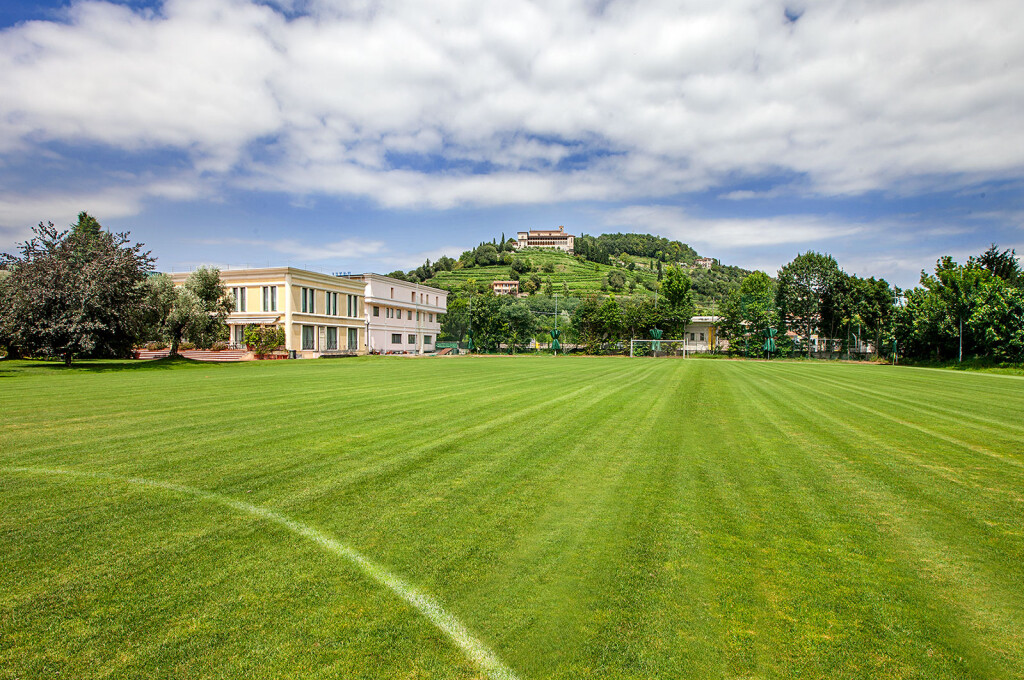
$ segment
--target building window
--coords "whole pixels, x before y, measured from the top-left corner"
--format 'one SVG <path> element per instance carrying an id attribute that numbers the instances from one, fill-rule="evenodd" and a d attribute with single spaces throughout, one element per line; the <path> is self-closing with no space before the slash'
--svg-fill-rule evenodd
<path id="1" fill-rule="evenodd" d="M 232 290 L 232 294 L 234 298 L 234 311 L 239 312 L 243 312 L 247 311 L 246 298 L 246 288 L 242 287 L 234 287 Z"/>
<path id="2" fill-rule="evenodd" d="M 705 342 L 705 335 L 703 332 L 699 334 L 699 340 L 703 342 L 704 340 Z"/>
<path id="3" fill-rule="evenodd" d="M 347 330 L 348 350 L 358 350 L 358 329 L 354 328 L 349 328 Z"/>
<path id="4" fill-rule="evenodd" d="M 326 314 L 334 316 L 338 316 L 338 293 L 325 292 Z"/>
<path id="5" fill-rule="evenodd" d="M 347 295 L 347 316 L 352 317 L 356 317 L 358 313 L 358 297 L 353 295 Z"/>
<path id="6" fill-rule="evenodd" d="M 412 320 L 412 312 L 411 310 L 407 310 L 407 320 Z"/>
<path id="7" fill-rule="evenodd" d="M 690 341 L 694 341 L 695 339 L 695 335 L 694 333 L 690 333 Z"/>
<path id="8" fill-rule="evenodd" d="M 424 338 L 424 344 L 427 345 L 431 345 L 432 343 L 432 336 L 430 335 L 425 335 Z"/>
<path id="9" fill-rule="evenodd" d="M 401 334 L 400 334 L 395 333 L 391 334 L 391 340 L 392 344 L 401 344 Z"/>
<path id="10" fill-rule="evenodd" d="M 312 326 L 302 326 L 301 334 L 302 340 L 302 350 L 311 350 L 315 349 L 315 328 Z"/>
<path id="11" fill-rule="evenodd" d="M 416 319 L 418 323 L 421 319 L 421 314 L 418 310 L 416 313 Z"/>
<path id="12" fill-rule="evenodd" d="M 338 350 L 338 329 L 335 327 L 326 327 L 326 350 Z"/>
<path id="13" fill-rule="evenodd" d="M 239 347 L 243 346 L 244 342 L 244 326 L 236 325 L 234 328 L 234 344 Z"/>
<path id="14" fill-rule="evenodd" d="M 417 293 L 413 292 L 411 294 L 411 302 L 414 303 L 416 302 L 416 294 Z"/>
<path id="15" fill-rule="evenodd" d="M 429 322 L 433 323 L 434 319 L 434 317 L 433 313 L 431 313 L 427 316 L 429 317 Z"/>
<path id="16" fill-rule="evenodd" d="M 315 297 L 315 290 L 310 288 L 301 288 L 301 310 L 303 313 L 316 314 Z"/>
<path id="17" fill-rule="evenodd" d="M 375 317 L 379 317 L 379 314 L 380 310 L 379 306 L 373 306 L 373 316 Z"/>
<path id="18" fill-rule="evenodd" d="M 277 311 L 277 286 L 262 286 L 263 311 Z"/>
<path id="19" fill-rule="evenodd" d="M 417 344 L 416 343 L 416 335 L 412 334 L 408 334 L 408 344 L 413 345 Z"/>
<path id="20" fill-rule="evenodd" d="M 391 287 L 390 290 L 390 295 L 391 299 L 394 299 L 394 287 Z"/>

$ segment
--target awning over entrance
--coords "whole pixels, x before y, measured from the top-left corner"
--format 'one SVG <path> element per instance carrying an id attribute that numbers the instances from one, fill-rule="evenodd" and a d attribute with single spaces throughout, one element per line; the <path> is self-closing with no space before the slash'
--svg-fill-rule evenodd
<path id="1" fill-rule="evenodd" d="M 265 325 L 278 323 L 280 316 L 273 316 L 271 317 L 229 317 L 226 323 L 233 325 Z"/>

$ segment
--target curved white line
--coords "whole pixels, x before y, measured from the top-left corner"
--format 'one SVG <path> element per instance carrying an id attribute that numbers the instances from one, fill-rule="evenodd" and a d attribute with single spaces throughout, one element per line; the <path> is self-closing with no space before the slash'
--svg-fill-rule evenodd
<path id="1" fill-rule="evenodd" d="M 506 666 L 452 614 L 446 611 L 438 601 L 379 564 L 366 557 L 353 548 L 313 528 L 273 511 L 219 494 L 183 485 L 135 477 L 126 477 L 99 472 L 89 472 L 37 467 L 2 467 L 6 472 L 44 474 L 103 479 L 162 489 L 211 501 L 274 523 L 316 543 L 326 550 L 351 562 L 365 574 L 397 595 L 416 609 L 456 644 L 470 660 L 477 664 L 492 680 L 519 680 L 514 672 Z"/>

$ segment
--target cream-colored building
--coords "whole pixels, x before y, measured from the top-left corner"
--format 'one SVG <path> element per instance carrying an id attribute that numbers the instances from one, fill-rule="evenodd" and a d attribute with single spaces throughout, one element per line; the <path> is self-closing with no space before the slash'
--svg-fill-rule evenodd
<path id="1" fill-rule="evenodd" d="M 230 345 L 244 348 L 243 331 L 247 325 L 279 326 L 285 329 L 286 348 L 300 358 L 366 353 L 366 327 L 364 317 L 365 286 L 362 282 L 336 276 L 288 267 L 221 270 L 220 278 L 233 297 L 235 306 L 226 322 L 230 333 Z M 188 276 L 187 272 L 170 275 L 176 285 L 182 285 Z"/>
<path id="2" fill-rule="evenodd" d="M 516 249 L 531 247 L 559 249 L 572 254 L 574 250 L 574 235 L 566 233 L 563 226 L 559 226 L 557 230 L 531 230 L 523 232 L 518 232 L 516 245 Z"/>
<path id="3" fill-rule="evenodd" d="M 433 352 L 441 327 L 440 316 L 445 313 L 448 291 L 418 283 L 401 280 L 377 274 L 367 273 L 345 277 L 365 287 L 365 322 L 369 351 L 384 354 L 420 354 Z"/>
<path id="4" fill-rule="evenodd" d="M 495 295 L 511 295 L 516 296 L 519 292 L 519 282 L 516 280 L 494 280 L 490 285 L 491 289 Z"/>

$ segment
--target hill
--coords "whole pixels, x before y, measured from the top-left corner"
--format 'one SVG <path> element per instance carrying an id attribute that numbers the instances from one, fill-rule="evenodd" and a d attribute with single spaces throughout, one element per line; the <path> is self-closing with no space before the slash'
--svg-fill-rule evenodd
<path id="1" fill-rule="evenodd" d="M 576 297 L 609 293 L 653 296 L 657 286 L 659 261 L 651 258 L 622 255 L 610 257 L 608 264 L 589 261 L 580 255 L 571 255 L 557 250 L 530 248 L 510 254 L 509 264 L 458 266 L 449 270 L 435 270 L 424 283 L 449 290 L 464 288 L 469 280 L 473 280 L 480 287 L 489 286 L 493 280 L 508 280 L 517 276 L 525 288 L 525 282 L 533 277 L 540 282 L 540 293 L 546 292 L 549 284 L 552 292 Z M 693 281 L 694 301 L 704 310 L 713 312 L 732 289 L 737 287 L 749 272 L 737 267 L 720 265 L 716 262 L 709 270 L 681 263 Z M 524 264 L 529 267 L 525 271 L 513 272 L 515 268 L 522 269 Z"/>

